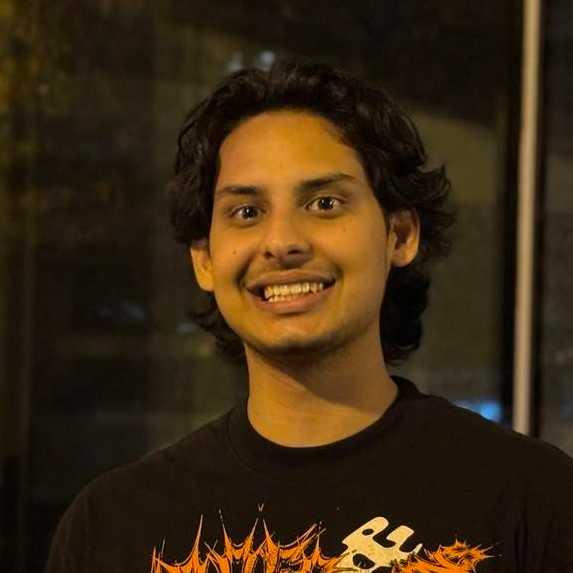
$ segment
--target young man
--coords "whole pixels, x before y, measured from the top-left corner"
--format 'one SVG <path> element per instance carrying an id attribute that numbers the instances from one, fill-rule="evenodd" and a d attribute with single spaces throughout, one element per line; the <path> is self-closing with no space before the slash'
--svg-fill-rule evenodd
<path id="1" fill-rule="evenodd" d="M 176 237 L 189 246 L 190 260 L 200 287 L 212 295 L 210 310 L 197 314 L 197 321 L 216 336 L 219 351 L 248 368 L 249 400 L 174 445 L 100 477 L 80 494 L 59 525 L 50 556 L 48 572 L 245 572 L 489 572 L 540 573 L 573 571 L 573 461 L 553 446 L 518 435 L 436 397 L 421 394 L 412 382 L 389 374 L 386 366 L 406 358 L 419 344 L 428 288 L 427 263 L 448 251 L 446 232 L 454 217 L 444 206 L 450 190 L 444 170 L 422 171 L 426 155 L 414 125 L 383 92 L 325 66 L 285 62 L 267 72 L 247 70 L 236 73 L 190 113 L 182 129 L 171 196 Z"/>

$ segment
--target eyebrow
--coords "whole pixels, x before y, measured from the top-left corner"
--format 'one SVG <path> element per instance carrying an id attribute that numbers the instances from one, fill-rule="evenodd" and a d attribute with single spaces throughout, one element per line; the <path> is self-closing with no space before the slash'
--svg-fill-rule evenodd
<path id="1" fill-rule="evenodd" d="M 336 183 L 348 181 L 358 183 L 356 178 L 348 174 L 340 172 L 334 173 L 315 178 L 304 180 L 297 184 L 295 189 L 297 194 L 305 195 L 329 186 Z M 253 196 L 266 193 L 267 188 L 253 185 L 227 185 L 215 191 L 215 197 L 219 198 L 230 195 Z"/>

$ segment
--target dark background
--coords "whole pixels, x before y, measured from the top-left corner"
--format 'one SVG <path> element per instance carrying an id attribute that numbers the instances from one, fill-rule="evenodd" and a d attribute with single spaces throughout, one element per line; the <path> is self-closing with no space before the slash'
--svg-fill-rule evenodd
<path id="1" fill-rule="evenodd" d="M 517 140 L 520 112 L 521 2 L 506 0 L 492 2 L 391 0 L 341 2 L 280 0 L 159 2 L 128 0 L 0 0 L 0 148 L 0 345 L 2 470 L 0 515 L 2 563 L 6 570 L 21 573 L 41 569 L 57 519 L 81 488 L 97 474 L 171 442 L 230 408 L 247 388 L 241 373 L 214 356 L 213 340 L 190 322 L 186 311 L 203 298 L 181 247 L 174 243 L 166 212 L 165 189 L 175 152 L 177 133 L 186 111 L 227 74 L 246 65 L 268 66 L 275 57 L 298 55 L 330 63 L 384 86 L 415 117 L 433 164 L 445 163 L 454 186 L 460 221 L 451 258 L 435 270 L 422 347 L 398 373 L 409 377 L 425 391 L 441 394 L 500 423 L 511 425 L 515 267 Z M 573 241 L 572 224 L 573 14 L 571 2 L 553 1 L 544 16 L 539 233 L 535 350 L 537 433 L 573 454 L 573 345 L 570 258 Z"/>

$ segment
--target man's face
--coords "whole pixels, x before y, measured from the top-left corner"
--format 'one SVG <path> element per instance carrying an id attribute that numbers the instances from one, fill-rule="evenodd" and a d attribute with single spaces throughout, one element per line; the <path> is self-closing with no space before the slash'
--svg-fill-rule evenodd
<path id="1" fill-rule="evenodd" d="M 220 150 L 220 171 L 215 185 L 213 215 L 208 245 L 193 246 L 191 252 L 195 273 L 201 288 L 214 293 L 220 311 L 229 325 L 245 343 L 247 354 L 251 348 L 266 356 L 300 358 L 325 353 L 349 346 L 360 337 L 371 337 L 373 344 L 379 344 L 379 315 L 397 236 L 392 232 L 388 238 L 382 210 L 374 196 L 356 152 L 341 142 L 333 125 L 321 117 L 307 113 L 282 110 L 260 114 L 239 125 L 224 141 Z M 287 274 L 293 271 L 306 271 L 335 279 L 335 283 L 313 304 L 302 310 L 275 312 L 269 302 L 264 309 L 247 287 L 270 274 Z M 251 194 L 230 193 L 231 188 L 251 189 Z M 330 178 L 331 182 L 317 184 L 316 180 Z M 314 181 L 304 192 L 302 183 Z M 407 264 L 397 256 L 396 264 Z"/>

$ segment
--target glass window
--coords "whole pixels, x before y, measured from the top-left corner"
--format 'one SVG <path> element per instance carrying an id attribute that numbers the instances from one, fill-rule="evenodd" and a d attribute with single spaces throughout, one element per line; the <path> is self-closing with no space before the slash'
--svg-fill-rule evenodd
<path id="1" fill-rule="evenodd" d="M 508 326 L 512 321 L 506 276 L 513 255 L 510 243 L 514 134 L 516 121 L 514 70 L 519 48 L 514 2 L 477 3 L 467 0 L 424 4 L 416 0 L 369 2 L 292 1 L 248 2 L 194 0 L 189 2 L 95 1 L 0 0 L 2 75 L 0 79 L 1 144 L 0 221 L 0 366 L 2 370 L 3 496 L 6 502 L 2 525 L 3 562 L 10 571 L 37 571 L 43 565 L 53 528 L 72 498 L 96 474 L 173 441 L 231 407 L 247 389 L 241 373 L 215 357 L 213 341 L 189 321 L 188 309 L 205 300 L 194 280 L 184 249 L 175 245 L 168 222 L 164 189 L 171 172 L 177 133 L 186 112 L 228 73 L 248 65 L 267 66 L 278 56 L 300 55 L 333 64 L 386 87 L 416 119 L 434 165 L 445 163 L 454 185 L 460 220 L 451 259 L 435 270 L 422 347 L 398 373 L 411 377 L 423 390 L 442 394 L 495 420 L 508 423 Z M 554 359 L 555 378 L 563 377 L 571 352 L 560 367 Z M 566 330 L 563 314 L 554 324 Z"/>
<path id="2" fill-rule="evenodd" d="M 572 376 L 573 356 L 573 302 L 571 296 L 573 289 L 573 277 L 571 271 L 571 253 L 573 249 L 573 197 L 571 191 L 573 176 L 573 97 L 573 5 L 565 0 L 544 4 L 546 12 L 544 88 L 543 125 L 541 146 L 544 169 L 542 173 L 543 201 L 539 282 L 541 289 L 540 327 L 541 359 L 540 369 L 541 381 L 540 393 L 539 428 L 541 437 L 557 445 L 573 456 L 573 380 Z"/>

